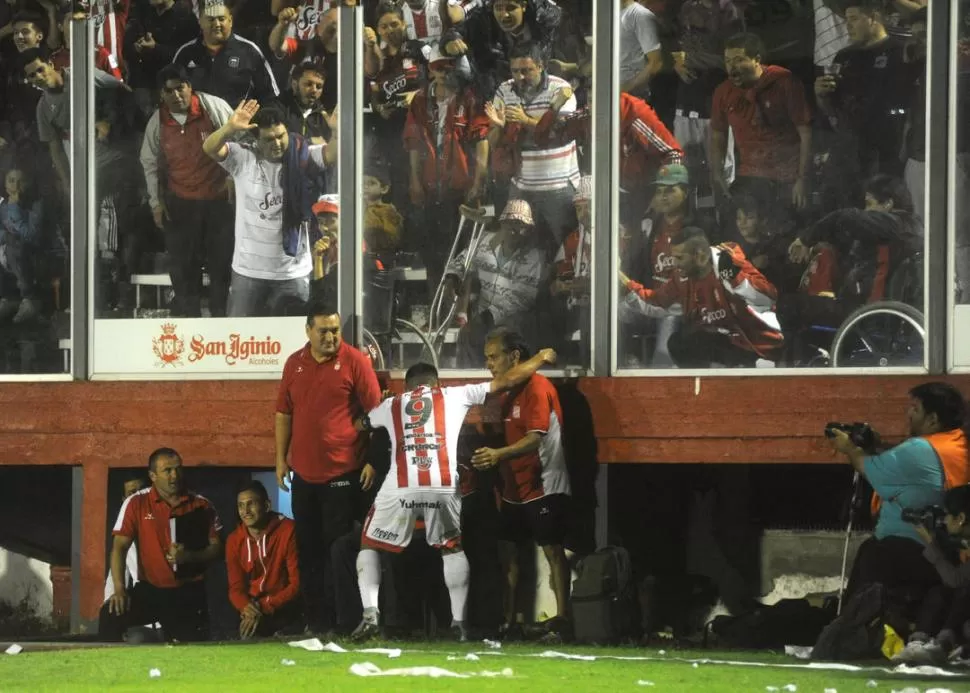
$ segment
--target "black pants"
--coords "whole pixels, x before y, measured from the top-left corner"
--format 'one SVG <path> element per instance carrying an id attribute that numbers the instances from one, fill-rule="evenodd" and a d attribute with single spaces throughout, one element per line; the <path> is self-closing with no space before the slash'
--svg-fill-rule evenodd
<path id="1" fill-rule="evenodd" d="M 234 244 L 234 212 L 232 206 L 225 200 L 188 200 L 169 195 L 166 202 L 170 219 L 165 225 L 165 241 L 170 260 L 169 271 L 175 295 L 173 309 L 175 315 L 182 317 L 201 317 L 202 269 L 204 265 L 209 275 L 209 308 L 213 317 L 225 317 L 230 280 L 230 273 Z"/>
<path id="2" fill-rule="evenodd" d="M 274 613 L 262 616 L 253 637 L 271 637 L 277 634 L 294 635 L 303 632 L 304 622 L 302 606 L 299 600 L 294 600 L 278 609 Z"/>
<path id="3" fill-rule="evenodd" d="M 358 587 L 356 561 L 360 550 L 361 530 L 361 523 L 355 522 L 351 531 L 334 540 L 330 550 L 330 574 L 332 578 L 335 613 L 335 627 L 338 632 L 351 632 L 360 622 L 362 615 L 362 607 Z"/>
<path id="4" fill-rule="evenodd" d="M 321 633 L 336 626 L 334 579 L 331 552 L 335 541 L 352 532 L 361 510 L 360 473 L 355 471 L 325 483 L 309 483 L 294 473 L 292 483 L 292 507 L 295 523 L 301 581 L 300 585 L 304 603 L 307 623 L 311 630 Z"/>
<path id="5" fill-rule="evenodd" d="M 469 565 L 470 578 L 466 617 L 468 624 L 487 633 L 497 630 L 503 620 L 503 591 L 505 579 L 502 573 L 498 547 L 498 537 L 499 515 L 491 488 L 483 488 L 463 498 L 461 510 L 462 543 Z"/>
<path id="6" fill-rule="evenodd" d="M 715 362 L 728 367 L 754 367 L 759 357 L 753 352 L 737 346 L 725 335 L 681 325 L 669 338 L 667 344 L 668 352 L 678 368 L 709 368 Z"/>
<path id="7" fill-rule="evenodd" d="M 887 537 L 883 539 L 870 538 L 860 546 L 853 565 L 846 591 L 846 600 L 872 583 L 880 583 L 891 592 L 895 590 L 907 590 L 911 592 L 910 597 L 914 599 L 921 599 L 930 589 L 939 585 L 941 581 L 937 571 L 923 556 L 923 546 L 918 541 L 901 537 Z"/>
<path id="8" fill-rule="evenodd" d="M 160 622 L 167 639 L 184 642 L 205 641 L 209 636 L 209 619 L 204 580 L 200 580 L 173 588 L 160 588 L 143 581 L 138 583 L 128 591 L 130 602 L 128 610 L 122 615 L 108 613 L 108 603 L 102 607 L 99 622 L 99 638 L 106 641 L 121 641 L 129 627 Z"/>

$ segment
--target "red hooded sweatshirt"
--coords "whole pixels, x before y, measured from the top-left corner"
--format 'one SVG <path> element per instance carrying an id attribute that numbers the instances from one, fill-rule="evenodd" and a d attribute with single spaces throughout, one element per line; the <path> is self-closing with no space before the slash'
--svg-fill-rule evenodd
<path id="1" fill-rule="evenodd" d="M 299 590 L 298 558 L 294 522 L 276 513 L 270 513 L 270 521 L 263 533 L 257 537 L 251 536 L 245 525 L 241 524 L 229 536 L 226 547 L 226 559 L 229 587 L 229 598 L 234 607 L 241 613 L 250 602 L 256 602 L 263 614 L 271 614 L 298 596 Z"/>

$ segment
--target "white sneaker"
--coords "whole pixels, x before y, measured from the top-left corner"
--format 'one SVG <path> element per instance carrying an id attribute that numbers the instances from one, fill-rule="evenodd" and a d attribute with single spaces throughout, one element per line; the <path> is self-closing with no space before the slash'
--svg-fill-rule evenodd
<path id="1" fill-rule="evenodd" d="M 914 665 L 941 665 L 947 663 L 947 654 L 943 647 L 934 640 L 925 641 L 914 641 L 907 644 L 904 649 L 892 657 L 892 662 Z"/>

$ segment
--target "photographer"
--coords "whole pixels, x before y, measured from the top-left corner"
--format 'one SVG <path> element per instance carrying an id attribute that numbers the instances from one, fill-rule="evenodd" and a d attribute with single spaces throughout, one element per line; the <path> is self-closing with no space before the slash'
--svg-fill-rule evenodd
<path id="1" fill-rule="evenodd" d="M 923 604 L 920 617 L 916 623 L 916 631 L 910 636 L 906 647 L 892 658 L 895 663 L 942 665 L 946 663 L 951 652 L 966 641 L 966 626 L 970 620 L 970 562 L 961 560 L 963 552 L 970 547 L 970 486 L 955 487 L 946 493 L 942 507 L 932 506 L 917 512 L 920 522 L 916 526 L 916 530 L 927 545 L 922 555 L 934 566 L 943 584 L 931 590 Z"/>
<path id="2" fill-rule="evenodd" d="M 967 439 L 962 429 L 966 419 L 966 402 L 958 390 L 946 383 L 932 382 L 920 385 L 909 391 L 911 401 L 908 410 L 911 437 L 895 447 L 878 454 L 869 454 L 860 445 L 866 445 L 857 432 L 836 428 L 830 432 L 836 450 L 846 455 L 855 470 L 869 482 L 883 502 L 874 500 L 873 509 L 879 509 L 874 535 L 859 547 L 845 596 L 850 599 L 868 585 L 880 583 L 889 589 L 902 586 L 927 590 L 941 582 L 932 565 L 921 557 L 925 541 L 915 526 L 903 519 L 903 509 L 918 509 L 941 504 L 946 489 L 964 485 L 970 481 L 967 452 Z"/>

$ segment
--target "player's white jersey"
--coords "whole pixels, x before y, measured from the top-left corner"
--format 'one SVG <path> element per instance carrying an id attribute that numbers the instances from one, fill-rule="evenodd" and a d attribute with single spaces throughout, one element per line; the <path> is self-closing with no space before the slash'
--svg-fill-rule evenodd
<path id="1" fill-rule="evenodd" d="M 369 414 L 371 426 L 387 428 L 391 442 L 391 466 L 380 492 L 403 489 L 440 490 L 454 493 L 458 482 L 457 449 L 459 433 L 468 410 L 473 406 L 483 403 L 490 390 L 489 382 L 458 387 L 432 388 L 425 386 L 384 401 Z"/>

